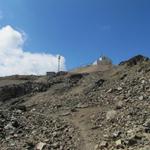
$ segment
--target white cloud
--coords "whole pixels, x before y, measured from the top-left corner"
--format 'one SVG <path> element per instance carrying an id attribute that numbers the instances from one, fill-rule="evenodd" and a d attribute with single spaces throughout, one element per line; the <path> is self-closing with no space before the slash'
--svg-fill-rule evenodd
<path id="1" fill-rule="evenodd" d="M 33 53 L 26 51 L 23 50 L 23 46 L 25 41 L 24 34 L 12 28 L 12 27 L 8 25 L 0 29 L 0 76 L 6 76 L 16 74 L 28 75 L 29 74 L 40 75 L 44 74 L 48 71 L 57 71 L 58 61 L 58 55 L 47 54 L 43 53 Z M 62 55 L 61 58 L 61 70 L 65 70 L 65 59 Z"/>

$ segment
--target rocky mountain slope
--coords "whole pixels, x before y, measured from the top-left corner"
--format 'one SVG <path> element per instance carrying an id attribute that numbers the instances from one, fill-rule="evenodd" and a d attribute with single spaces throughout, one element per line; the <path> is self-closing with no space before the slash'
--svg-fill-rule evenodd
<path id="1" fill-rule="evenodd" d="M 102 71 L 98 70 L 90 71 L 76 72 L 70 73 L 62 72 L 54 74 L 50 77 L 46 76 L 16 76 L 0 78 L 0 142 L 1 150 L 118 150 L 150 150 L 150 59 L 139 55 L 127 61 L 122 62 L 118 65 Z"/>

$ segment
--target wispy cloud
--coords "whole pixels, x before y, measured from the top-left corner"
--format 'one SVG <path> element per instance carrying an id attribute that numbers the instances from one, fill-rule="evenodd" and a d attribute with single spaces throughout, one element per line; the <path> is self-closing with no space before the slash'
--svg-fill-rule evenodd
<path id="1" fill-rule="evenodd" d="M 25 42 L 24 33 L 21 32 L 13 28 L 9 25 L 8 25 L 1 28 L 0 29 L 0 72 L 0 76 L 3 76 L 17 74 L 22 74 L 26 75 L 29 74 L 42 75 L 46 73 L 46 71 L 57 71 L 58 61 L 58 55 L 47 54 L 43 53 L 32 53 L 23 49 L 23 46 Z M 61 70 L 65 70 L 65 59 L 62 55 L 61 58 Z"/>

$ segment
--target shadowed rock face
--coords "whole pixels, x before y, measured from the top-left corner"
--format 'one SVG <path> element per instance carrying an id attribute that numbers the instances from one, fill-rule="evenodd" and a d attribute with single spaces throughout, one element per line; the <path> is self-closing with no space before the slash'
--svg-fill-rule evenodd
<path id="1" fill-rule="evenodd" d="M 85 76 L 88 74 L 73 74 L 68 77 L 70 78 L 68 78 L 71 83 L 75 84 L 79 81 Z"/>
<path id="2" fill-rule="evenodd" d="M 46 90 L 48 87 L 48 85 L 40 83 L 39 83 L 28 82 L 24 83 L 16 85 L 9 85 L 1 87 L 0 88 L 0 101 L 4 101 L 2 102 L 9 100 L 9 99 L 18 97 L 23 96 L 27 94 L 29 94 L 33 92 L 41 92 L 46 91 Z"/>
<path id="3" fill-rule="evenodd" d="M 149 61 L 150 59 L 147 57 L 145 57 L 141 55 L 138 55 L 126 61 L 121 62 L 119 65 L 126 65 L 131 67 L 145 61 Z"/>
<path id="4" fill-rule="evenodd" d="M 60 86 L 59 84 L 62 83 L 64 84 L 64 83 L 68 84 L 66 85 L 66 89 L 68 86 L 70 87 L 77 83 L 82 77 L 83 79 L 84 74 L 74 74 L 70 75 L 67 79 L 67 77 L 63 77 L 59 79 L 57 77 L 59 77 L 59 75 L 55 78 L 56 77 L 53 77 L 51 82 L 44 83 L 40 82 L 31 82 L 29 81 L 24 83 L 18 84 L 7 85 L 5 86 L 0 87 L 0 101 L 4 102 L 13 98 L 15 98 L 23 96 L 27 94 L 29 94 L 37 92 L 43 92 L 45 91 L 53 85 L 54 85 L 58 84 L 58 85 L 59 86 Z M 54 78 L 54 81 L 53 79 Z"/>

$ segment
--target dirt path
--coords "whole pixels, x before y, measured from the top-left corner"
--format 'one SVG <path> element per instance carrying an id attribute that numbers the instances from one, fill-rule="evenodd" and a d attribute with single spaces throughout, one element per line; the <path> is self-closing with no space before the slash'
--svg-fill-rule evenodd
<path id="1" fill-rule="evenodd" d="M 95 144 L 93 143 L 91 138 L 90 137 L 88 131 L 89 133 L 88 129 L 89 130 L 84 123 L 85 122 L 80 121 L 80 119 L 78 118 L 73 118 L 72 123 L 78 128 L 81 138 L 82 142 L 81 140 L 81 149 L 84 150 L 94 150 Z"/>
<path id="2" fill-rule="evenodd" d="M 96 142 L 95 142 L 93 134 L 94 134 L 92 128 L 91 130 L 91 126 L 90 122 L 88 122 L 90 116 L 94 113 L 98 111 L 98 108 L 96 107 L 92 108 L 88 108 L 80 109 L 67 118 L 67 120 L 71 122 L 76 127 L 77 127 L 78 130 L 80 135 L 81 143 L 80 149 L 83 150 L 94 150 L 95 148 Z"/>

